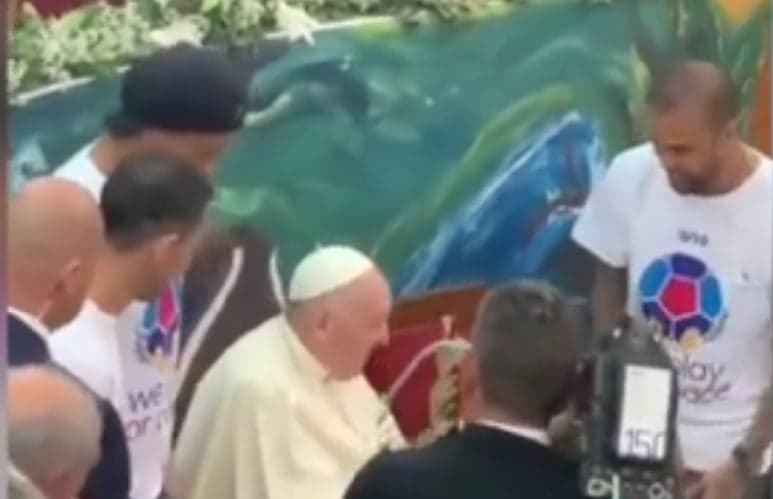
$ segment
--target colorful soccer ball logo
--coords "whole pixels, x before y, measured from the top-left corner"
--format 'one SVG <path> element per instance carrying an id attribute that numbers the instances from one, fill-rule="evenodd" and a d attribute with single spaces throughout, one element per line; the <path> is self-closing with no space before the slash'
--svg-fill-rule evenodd
<path id="1" fill-rule="evenodd" d="M 147 306 L 137 336 L 137 350 L 140 360 L 153 366 L 160 371 L 166 372 L 172 369 L 174 360 L 175 341 L 180 322 L 179 292 L 177 284 L 172 284 L 167 287 L 159 298 Z"/>
<path id="2" fill-rule="evenodd" d="M 705 264 L 694 257 L 681 253 L 675 253 L 655 260 L 647 266 L 641 276 L 638 284 L 641 312 L 658 333 L 681 346 L 687 352 L 693 351 L 705 343 L 714 339 L 720 332 L 726 314 L 721 285 L 717 278 Z"/>

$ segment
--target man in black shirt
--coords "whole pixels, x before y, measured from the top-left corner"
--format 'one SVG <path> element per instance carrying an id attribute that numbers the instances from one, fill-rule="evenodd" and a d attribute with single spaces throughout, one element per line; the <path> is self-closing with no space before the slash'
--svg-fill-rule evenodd
<path id="1" fill-rule="evenodd" d="M 521 282 L 494 290 L 484 299 L 473 332 L 473 339 L 479 400 L 479 417 L 460 432 L 443 438 L 424 448 L 382 454 L 374 459 L 358 474 L 344 499 L 515 499 L 571 499 L 580 497 L 577 464 L 565 460 L 551 449 L 547 433 L 548 421 L 566 405 L 580 351 L 580 319 L 553 288 L 537 283 Z"/>

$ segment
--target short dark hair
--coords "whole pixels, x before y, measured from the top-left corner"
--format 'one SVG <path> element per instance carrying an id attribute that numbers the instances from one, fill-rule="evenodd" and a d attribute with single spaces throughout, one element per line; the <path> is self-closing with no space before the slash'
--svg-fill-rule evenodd
<path id="1" fill-rule="evenodd" d="M 101 195 L 100 206 L 104 221 L 107 240 L 114 248 L 122 251 L 134 249 L 164 233 L 173 232 L 186 234 L 194 230 L 202 221 L 208 204 L 213 195 L 213 189 L 209 179 L 191 164 L 175 156 L 157 153 L 146 153 L 126 156 L 109 176 Z"/>
<path id="2" fill-rule="evenodd" d="M 740 99 L 738 89 L 729 74 L 720 66 L 711 62 L 696 60 L 690 60 L 677 63 L 655 77 L 648 96 L 648 103 L 655 112 L 668 112 L 687 103 L 697 103 L 705 107 L 714 126 L 721 126 L 731 121 L 737 117 L 740 111 Z"/>
<path id="3" fill-rule="evenodd" d="M 474 327 L 473 344 L 477 358 L 481 392 L 486 402 L 514 417 L 544 423 L 562 408 L 568 397 L 580 357 L 580 320 L 569 302 L 557 290 L 547 283 L 524 280 L 502 286 L 489 292 L 482 301 Z"/>
<path id="4" fill-rule="evenodd" d="M 119 140 L 136 138 L 144 132 L 143 126 L 120 111 L 109 114 L 104 121 L 105 130 L 111 138 Z"/>

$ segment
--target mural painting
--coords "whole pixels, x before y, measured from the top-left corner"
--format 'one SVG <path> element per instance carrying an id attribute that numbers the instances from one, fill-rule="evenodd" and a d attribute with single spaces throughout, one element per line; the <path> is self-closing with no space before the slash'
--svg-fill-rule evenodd
<path id="1" fill-rule="evenodd" d="M 645 138 L 645 97 L 650 79 L 675 58 L 688 56 L 718 61 L 729 70 L 742 91 L 744 129 L 763 148 L 769 117 L 756 114 L 759 82 L 768 48 L 770 11 L 767 2 L 750 0 L 663 0 L 604 2 L 567 0 L 527 2 L 494 15 L 454 23 L 407 27 L 388 20 L 365 21 L 349 28 L 317 31 L 312 44 L 268 37 L 233 52 L 253 76 L 250 121 L 224 157 L 217 180 L 218 194 L 214 212 L 225 228 L 238 228 L 236 242 L 249 233 L 260 249 L 243 254 L 244 263 L 258 257 L 265 270 L 272 249 L 278 259 L 280 281 L 304 253 L 317 244 L 347 243 L 372 253 L 388 273 L 398 299 L 467 286 L 488 286 L 517 277 L 545 277 L 574 295 L 587 295 L 590 284 L 589 262 L 569 241 L 569 231 L 584 200 L 614 154 Z M 31 176 L 45 174 L 97 135 L 102 119 L 116 101 L 117 77 L 108 77 L 16 104 L 11 113 L 12 189 Z M 198 281 L 207 290 L 190 294 L 199 312 L 189 323 L 189 338 L 209 305 L 200 295 L 213 296 L 228 274 L 227 265 L 219 270 L 220 280 L 202 276 Z M 255 297 L 241 295 L 231 314 L 249 313 L 256 324 L 272 311 L 270 304 L 254 312 Z M 197 341 L 195 350 L 214 358 L 230 340 L 218 339 Z M 248 277 L 259 295 L 271 294 L 267 270 Z M 187 360 L 202 367 L 212 360 Z"/>

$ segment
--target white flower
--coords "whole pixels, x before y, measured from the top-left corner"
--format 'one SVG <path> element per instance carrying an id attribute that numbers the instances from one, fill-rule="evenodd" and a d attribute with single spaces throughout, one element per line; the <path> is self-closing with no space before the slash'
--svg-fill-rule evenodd
<path id="1" fill-rule="evenodd" d="M 286 34 L 291 41 L 302 39 L 310 45 L 314 45 L 313 31 L 319 27 L 320 23 L 301 8 L 293 7 L 288 5 L 284 2 L 280 1 L 277 6 L 276 13 L 276 19 L 278 27 Z"/>
<path id="2" fill-rule="evenodd" d="M 148 41 L 159 47 L 168 47 L 173 46 L 179 43 L 186 43 L 197 46 L 201 44 L 204 34 L 200 26 L 191 20 L 183 18 L 176 21 L 164 28 L 153 30 L 148 35 Z"/>

